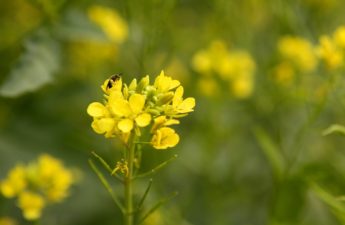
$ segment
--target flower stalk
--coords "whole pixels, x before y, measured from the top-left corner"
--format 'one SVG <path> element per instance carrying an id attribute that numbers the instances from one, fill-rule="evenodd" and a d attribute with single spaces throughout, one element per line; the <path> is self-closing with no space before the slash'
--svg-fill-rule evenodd
<path id="1" fill-rule="evenodd" d="M 122 203 L 116 195 L 107 179 L 97 167 L 90 158 L 90 165 L 123 214 L 124 225 L 132 225 L 141 223 L 160 206 L 176 195 L 175 192 L 170 196 L 161 200 L 143 215 L 143 204 L 151 188 L 152 180 L 150 180 L 149 184 L 138 204 L 134 206 L 134 185 L 133 183 L 136 178 L 142 178 L 154 175 L 158 171 L 177 158 L 177 154 L 147 172 L 141 174 L 137 174 L 140 168 L 140 164 L 142 153 L 141 148 L 142 144 L 147 144 L 158 150 L 164 150 L 176 146 L 180 139 L 179 134 L 170 126 L 180 124 L 180 118 L 187 116 L 190 112 L 194 111 L 195 99 L 191 97 L 183 98 L 184 90 L 179 81 L 165 75 L 163 70 L 150 85 L 150 79 L 148 75 L 144 77 L 138 82 L 134 78 L 129 85 L 123 83 L 120 75 L 114 75 L 107 79 L 101 87 L 104 93 L 104 102 L 93 102 L 87 107 L 87 112 L 93 119 L 91 126 L 96 133 L 102 134 L 107 138 L 117 138 L 124 146 L 123 158 L 115 162 L 115 167 L 111 166 L 114 162 L 109 164 L 100 156 L 94 152 L 91 153 L 111 176 L 118 179 L 123 187 L 123 199 Z"/>
<path id="2" fill-rule="evenodd" d="M 128 173 L 124 181 L 124 188 L 125 204 L 126 210 L 124 216 L 125 225 L 133 225 L 134 214 L 133 211 L 133 176 L 134 172 L 133 174 L 134 165 L 133 167 L 134 162 L 135 152 L 135 145 L 136 136 L 133 132 L 132 136 L 134 137 L 132 137 L 127 149 L 128 150 L 127 155 L 128 169 Z"/>

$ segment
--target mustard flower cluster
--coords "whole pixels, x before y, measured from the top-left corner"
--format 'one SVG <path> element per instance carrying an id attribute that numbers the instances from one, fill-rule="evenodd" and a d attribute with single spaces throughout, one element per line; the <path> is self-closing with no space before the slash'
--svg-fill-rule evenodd
<path id="1" fill-rule="evenodd" d="M 24 217 L 28 220 L 35 220 L 41 217 L 42 210 L 47 204 L 60 202 L 67 197 L 69 189 L 73 182 L 74 176 L 72 172 L 64 167 L 61 161 L 46 154 L 39 156 L 36 162 L 32 162 L 27 165 L 19 164 L 10 170 L 6 178 L 0 182 L 0 190 L 3 196 L 7 198 L 16 198 L 18 207 L 21 208 Z"/>
<path id="2" fill-rule="evenodd" d="M 331 70 L 337 69 L 344 65 L 345 42 L 345 26 L 341 26 L 336 29 L 336 30 L 331 36 L 325 35 L 321 36 L 319 39 L 319 43 L 317 47 L 316 48 L 317 53 L 319 57 L 328 69 Z"/>
<path id="3" fill-rule="evenodd" d="M 134 132 L 136 136 L 141 136 L 142 129 L 151 126 L 150 131 L 152 137 L 149 142 L 155 149 L 164 149 L 175 146 L 179 141 L 179 136 L 171 126 L 179 123 L 178 119 L 187 115 L 192 112 L 195 106 L 195 99 L 190 97 L 183 100 L 183 94 L 184 90 L 179 81 L 165 75 L 163 70 L 151 85 L 148 74 L 138 82 L 134 78 L 129 85 L 123 84 L 121 76 L 115 75 L 105 81 L 101 87 L 105 95 L 105 99 L 104 103 L 96 102 L 91 103 L 87 109 L 87 113 L 93 117 L 92 127 L 95 132 L 99 134 L 103 134 L 108 138 L 118 138 L 125 143 L 127 143 L 131 133 Z"/>
<path id="4" fill-rule="evenodd" d="M 345 43 L 345 26 L 339 26 L 331 36 L 327 35 L 323 35 L 319 38 L 319 42 L 315 44 L 304 38 L 296 36 L 283 36 L 278 42 L 277 46 L 280 56 L 280 60 L 274 70 L 275 77 L 280 82 L 285 84 L 290 83 L 294 80 L 296 74 L 303 74 L 315 72 L 319 65 L 323 65 L 328 70 L 332 71 L 340 68 L 344 65 Z"/>
<path id="5" fill-rule="evenodd" d="M 211 96 L 218 93 L 221 89 L 218 82 L 215 80 L 218 78 L 228 83 L 228 88 L 233 95 L 238 98 L 246 98 L 252 95 L 254 83 L 254 75 L 256 68 L 256 63 L 248 52 L 241 50 L 235 50 L 229 51 L 224 41 L 217 40 L 212 42 L 208 48 L 200 50 L 194 54 L 192 61 L 192 65 L 195 71 L 202 75 L 202 77 L 199 81 L 198 85 L 200 90 L 207 96 Z"/>
<path id="6" fill-rule="evenodd" d="M 301 37 L 293 36 L 283 36 L 278 42 L 277 47 L 281 58 L 279 63 L 275 68 L 275 75 L 277 80 L 282 83 L 285 84 L 292 82 L 296 73 L 308 73 L 313 72 L 316 68 L 318 64 L 318 59 L 313 44 L 308 40 Z"/>

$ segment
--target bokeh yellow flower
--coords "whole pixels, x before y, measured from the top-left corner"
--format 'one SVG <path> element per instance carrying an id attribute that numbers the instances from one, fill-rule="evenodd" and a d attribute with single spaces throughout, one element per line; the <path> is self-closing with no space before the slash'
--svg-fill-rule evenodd
<path id="1" fill-rule="evenodd" d="M 336 44 L 337 45 L 341 48 L 345 49 L 345 26 L 341 26 L 337 28 L 333 35 L 333 38 Z"/>
<path id="2" fill-rule="evenodd" d="M 27 185 L 26 175 L 25 168 L 23 165 L 18 165 L 10 171 L 7 178 L 3 181 L 0 184 L 1 192 L 5 197 L 9 198 L 13 198 L 25 189 Z"/>
<path id="3" fill-rule="evenodd" d="M 102 28 L 105 33 L 109 38 L 111 40 L 117 43 L 121 43 L 125 41 L 127 39 L 128 33 L 128 28 L 127 24 L 121 17 L 117 12 L 116 10 L 107 7 L 96 5 L 91 7 L 88 10 L 88 14 L 91 20 Z"/>
<path id="4" fill-rule="evenodd" d="M 22 209 L 24 217 L 28 220 L 35 220 L 41 217 L 42 211 L 43 207 L 44 209 L 45 202 L 42 196 L 33 192 L 25 191 L 20 194 L 18 198 L 18 207 Z"/>
<path id="5" fill-rule="evenodd" d="M 41 215 L 41 211 L 46 205 L 51 203 L 60 202 L 68 196 L 70 187 L 75 181 L 75 177 L 71 170 L 66 169 L 61 161 L 47 154 L 42 154 L 37 160 L 26 165 L 17 165 L 9 172 L 7 178 L 1 181 L 1 192 L 5 197 L 10 198 L 17 197 L 17 206 L 22 209 L 24 217 L 28 220 L 37 220 Z"/>
<path id="6" fill-rule="evenodd" d="M 198 86 L 201 93 L 208 97 L 216 96 L 220 93 L 222 85 L 218 85 L 215 75 L 219 77 L 221 81 L 227 82 L 233 96 L 239 98 L 246 98 L 250 96 L 254 88 L 254 75 L 256 68 L 256 64 L 253 58 L 248 52 L 241 50 L 229 50 L 224 41 L 219 40 L 215 40 L 205 49 L 200 50 L 195 53 L 192 60 L 192 65 L 194 70 L 203 76 L 198 80 Z"/>
<path id="7" fill-rule="evenodd" d="M 280 53 L 285 60 L 288 60 L 294 64 L 297 68 L 303 72 L 310 72 L 312 71 L 316 68 L 317 64 L 317 58 L 314 49 L 312 45 L 309 41 L 305 39 L 300 37 L 290 36 L 286 36 L 282 38 L 281 38 L 278 43 L 278 49 Z"/>
<path id="8" fill-rule="evenodd" d="M 321 36 L 319 42 L 320 42 L 318 47 L 317 48 L 317 52 L 319 56 L 324 62 L 327 68 L 333 70 L 331 69 L 336 69 L 343 65 L 343 60 L 344 58 L 341 49 L 336 46 L 336 45 L 330 37 L 323 35 L 325 36 Z"/>

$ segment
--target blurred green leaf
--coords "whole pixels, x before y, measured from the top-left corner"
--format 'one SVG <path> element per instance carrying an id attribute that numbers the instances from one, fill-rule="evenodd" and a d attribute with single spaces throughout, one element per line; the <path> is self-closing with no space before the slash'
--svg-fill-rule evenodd
<path id="1" fill-rule="evenodd" d="M 332 211 L 337 218 L 343 223 L 341 224 L 345 224 L 345 206 L 342 201 L 335 197 L 317 184 L 315 183 L 311 183 L 310 188 L 311 186 L 312 191 L 325 203 L 332 209 Z"/>
<path id="2" fill-rule="evenodd" d="M 345 127 L 341 125 L 337 124 L 334 124 L 332 125 L 326 129 L 324 130 L 322 134 L 325 136 L 333 133 L 339 133 L 343 135 L 345 135 Z"/>
<path id="3" fill-rule="evenodd" d="M 25 93 L 34 91 L 51 82 L 52 82 L 54 74 L 59 68 L 60 62 L 60 53 L 58 44 L 47 35 L 44 33 L 40 33 L 37 35 L 32 37 L 25 42 L 24 43 L 24 51 L 6 79 L 0 87 L 0 95 L 7 97 L 16 97 Z"/>
<path id="4" fill-rule="evenodd" d="M 284 160 L 280 152 L 279 148 L 268 135 L 262 128 L 257 127 L 254 130 L 255 137 L 268 160 L 271 165 L 272 168 L 274 173 L 277 177 L 277 178 L 281 178 L 285 168 L 285 165 Z"/>

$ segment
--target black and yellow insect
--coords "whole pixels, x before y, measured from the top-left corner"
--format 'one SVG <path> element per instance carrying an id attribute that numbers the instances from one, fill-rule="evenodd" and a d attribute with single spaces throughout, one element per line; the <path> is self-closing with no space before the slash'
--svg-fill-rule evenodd
<path id="1" fill-rule="evenodd" d="M 110 77 L 106 87 L 108 89 L 112 88 L 117 81 L 121 79 L 121 77 L 122 73 L 118 73 L 120 74 L 115 74 Z"/>

